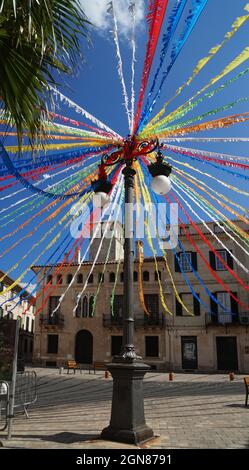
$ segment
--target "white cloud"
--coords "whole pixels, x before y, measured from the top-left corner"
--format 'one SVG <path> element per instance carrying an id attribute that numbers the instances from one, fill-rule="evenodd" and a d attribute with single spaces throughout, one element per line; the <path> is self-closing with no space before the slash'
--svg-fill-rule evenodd
<path id="1" fill-rule="evenodd" d="M 84 11 L 90 22 L 92 22 L 95 27 L 98 28 L 101 33 L 111 29 L 111 19 L 110 14 L 107 13 L 107 5 L 111 0 L 80 0 Z M 128 36 L 131 30 L 131 15 L 128 8 L 132 0 L 115 0 L 114 5 L 118 23 L 119 32 L 126 36 Z M 135 6 L 135 10 L 136 26 L 137 28 L 144 24 L 145 13 L 144 8 L 144 0 L 134 0 Z"/>

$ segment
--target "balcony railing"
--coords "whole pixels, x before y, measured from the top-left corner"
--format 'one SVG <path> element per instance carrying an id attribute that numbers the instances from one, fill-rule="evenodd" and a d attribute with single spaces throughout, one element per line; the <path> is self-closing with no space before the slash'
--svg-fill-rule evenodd
<path id="1" fill-rule="evenodd" d="M 241 323 L 240 318 L 240 316 L 236 313 L 231 312 L 215 313 L 210 312 L 206 313 L 206 324 L 209 325 L 232 325 L 237 325 Z"/>
<path id="2" fill-rule="evenodd" d="M 159 314 L 161 315 L 156 316 L 152 316 L 150 317 L 146 315 L 136 315 L 134 321 L 135 319 L 135 328 L 144 327 L 144 328 L 148 327 L 152 327 L 156 328 L 160 327 L 162 328 L 165 324 L 163 315 Z M 110 314 L 103 314 L 103 326 L 108 328 L 113 327 L 119 327 L 121 328 L 123 324 L 123 321 L 122 317 L 115 317 Z"/>
<path id="3" fill-rule="evenodd" d="M 40 317 L 40 323 L 41 325 L 49 327 L 50 326 L 60 326 L 60 327 L 64 326 L 64 316 L 61 314 L 56 314 L 56 313 L 52 316 L 48 315 Z"/>

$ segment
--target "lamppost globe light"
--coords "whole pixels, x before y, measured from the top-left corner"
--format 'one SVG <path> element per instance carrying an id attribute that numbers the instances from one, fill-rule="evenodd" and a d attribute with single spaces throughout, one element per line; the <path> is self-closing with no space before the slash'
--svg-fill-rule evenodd
<path id="1" fill-rule="evenodd" d="M 171 189 L 172 187 L 170 179 L 167 176 L 163 175 L 159 175 L 152 178 L 151 187 L 154 192 L 159 195 L 164 195 L 168 193 Z"/>

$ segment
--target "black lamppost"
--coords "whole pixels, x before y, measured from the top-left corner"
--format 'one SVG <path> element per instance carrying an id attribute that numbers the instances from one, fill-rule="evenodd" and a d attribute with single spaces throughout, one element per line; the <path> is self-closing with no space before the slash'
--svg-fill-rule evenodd
<path id="1" fill-rule="evenodd" d="M 112 363 L 108 365 L 108 369 L 111 373 L 113 378 L 113 388 L 112 407 L 110 424 L 100 433 L 103 439 L 134 444 L 142 443 L 153 437 L 153 430 L 146 425 L 144 413 L 143 380 L 145 374 L 151 368 L 143 362 L 141 357 L 137 356 L 134 345 L 134 307 L 133 268 L 134 259 L 133 242 L 133 193 L 135 170 L 132 163 L 138 155 L 152 152 L 158 146 L 158 142 L 145 142 L 137 144 L 131 139 L 126 142 L 123 155 L 119 160 L 124 162 L 125 166 L 122 172 L 124 176 L 125 198 L 125 213 L 124 268 L 124 302 L 123 325 L 123 343 L 120 355 L 113 357 Z M 163 188 L 167 192 L 170 188 L 168 177 L 171 171 L 171 167 L 163 161 L 162 153 L 158 152 L 157 161 L 148 167 L 153 179 L 163 177 L 163 181 L 159 181 L 160 195 Z M 94 192 L 98 193 L 109 192 L 104 190 L 107 182 L 105 177 L 93 183 Z M 115 164 L 106 158 L 102 165 Z"/>

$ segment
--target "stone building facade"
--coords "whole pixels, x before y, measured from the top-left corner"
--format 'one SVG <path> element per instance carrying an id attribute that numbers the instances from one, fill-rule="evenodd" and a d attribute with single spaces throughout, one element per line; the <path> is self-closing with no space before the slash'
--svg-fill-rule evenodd
<path id="1" fill-rule="evenodd" d="M 23 290 L 22 286 L 18 284 L 11 290 L 7 291 L 6 288 L 13 284 L 14 280 L 0 270 L 0 277 L 5 279 L 0 284 L 0 302 L 0 318 L 5 319 L 9 319 L 16 320 L 19 316 L 20 320 L 19 348 L 18 355 L 21 361 L 25 364 L 29 364 L 32 362 L 34 330 L 35 324 L 35 298 L 27 292 L 22 292 Z M 30 304 L 31 305 L 28 311 L 24 313 Z"/>
<path id="2" fill-rule="evenodd" d="M 167 257 L 177 290 L 193 315 L 186 314 L 177 300 L 163 258 L 157 258 L 164 299 L 173 315 L 165 314 L 160 300 L 158 280 L 153 258 L 144 258 L 143 267 L 143 286 L 145 302 L 150 313 L 149 317 L 145 315 L 140 303 L 138 279 L 138 264 L 136 252 L 134 256 L 134 288 L 135 342 L 136 350 L 153 369 L 162 370 L 231 371 L 249 372 L 249 311 L 237 304 L 215 279 L 203 259 L 207 259 L 213 270 L 241 302 L 249 306 L 249 293 L 234 279 L 199 236 L 192 228 L 187 228 L 196 245 L 195 250 L 183 233 L 179 232 L 179 241 L 183 243 L 187 255 L 183 255 L 178 244 L 176 251 L 186 275 L 194 290 L 200 297 L 202 304 L 194 297 L 179 268 L 179 264 L 173 251 L 167 251 Z M 84 262 L 72 287 L 66 295 L 58 311 L 51 315 L 59 299 L 78 268 L 78 263 L 63 266 L 60 279 L 53 278 L 51 288 L 57 284 L 40 316 L 36 320 L 34 351 L 33 359 L 35 363 L 47 366 L 62 366 L 70 359 L 75 359 L 78 363 L 88 364 L 95 361 L 108 362 L 120 351 L 122 339 L 123 264 L 121 260 L 116 287 L 112 316 L 110 302 L 115 280 L 118 261 L 114 258 L 108 262 L 97 300 L 95 314 L 92 315 L 93 301 L 103 271 L 104 261 L 103 249 L 101 261 L 97 262 L 88 283 L 76 314 L 72 315 L 76 299 L 87 277 L 98 247 L 99 239 L 95 239 L 91 246 L 89 261 Z M 229 266 L 249 286 L 248 276 L 216 239 L 207 231 L 205 235 Z M 240 247 L 234 242 L 214 223 L 209 223 L 210 227 L 236 257 L 246 263 L 246 258 Z M 113 254 L 120 253 L 120 242 L 122 231 L 115 232 Z M 49 267 L 45 265 L 39 275 L 38 281 L 44 275 L 43 287 L 52 280 L 45 275 Z M 210 298 L 207 289 L 227 308 L 227 314 Z M 193 268 L 203 281 L 205 288 L 199 281 L 188 262 L 187 257 L 191 262 Z M 41 270 L 41 266 L 33 266 L 34 272 Z M 37 308 L 41 305 L 42 295 L 37 302 Z M 241 226 L 241 222 L 235 221 Z"/>

